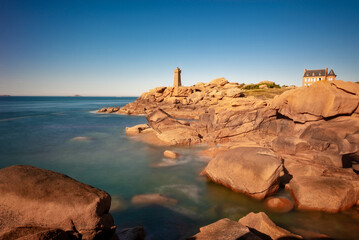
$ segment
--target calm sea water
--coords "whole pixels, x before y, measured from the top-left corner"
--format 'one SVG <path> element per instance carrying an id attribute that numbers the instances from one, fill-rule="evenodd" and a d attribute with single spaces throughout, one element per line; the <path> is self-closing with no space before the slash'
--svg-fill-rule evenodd
<path id="1" fill-rule="evenodd" d="M 112 207 L 111 212 L 118 228 L 131 227 L 141 225 L 145 227 L 147 239 L 184 239 L 198 232 L 200 227 L 225 217 L 237 220 L 252 211 L 256 212 L 263 211 L 277 224 L 293 232 L 310 231 L 320 232 L 339 239 L 359 239 L 359 219 L 358 210 L 354 209 L 338 214 L 329 214 L 318 212 L 303 212 L 295 211 L 285 214 L 277 214 L 265 209 L 263 202 L 254 200 L 207 181 L 205 177 L 200 177 L 199 172 L 207 165 L 205 160 L 195 154 L 205 146 L 191 147 L 176 147 L 168 148 L 182 153 L 177 165 L 168 164 L 162 156 L 166 148 L 154 146 L 135 141 L 125 135 L 125 127 L 147 122 L 144 117 L 112 114 L 94 114 L 94 110 L 108 106 L 123 106 L 136 98 L 92 97 L 0 97 L 0 168 L 16 164 L 27 164 L 63 173 L 83 182 L 106 191 L 112 195 Z M 132 205 L 130 200 L 133 196 L 145 193 L 159 193 L 178 200 L 178 204 L 173 206 L 152 206 L 140 207 Z M 75 137 L 86 137 L 86 140 L 74 140 Z M 278 195 L 287 195 L 287 192 L 282 192 Z"/>

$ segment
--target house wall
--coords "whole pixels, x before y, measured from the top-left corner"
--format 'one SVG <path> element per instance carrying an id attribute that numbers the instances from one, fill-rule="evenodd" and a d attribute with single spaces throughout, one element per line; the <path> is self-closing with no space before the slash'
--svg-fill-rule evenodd
<path id="1" fill-rule="evenodd" d="M 326 74 L 323 76 L 317 76 L 303 77 L 302 84 L 302 86 L 309 86 L 315 82 L 321 81 L 325 80 L 324 81 L 328 80 L 329 81 L 336 80 L 336 76 L 328 76 L 328 68 L 325 69 Z M 305 68 L 304 72 L 304 76 L 307 70 Z"/>

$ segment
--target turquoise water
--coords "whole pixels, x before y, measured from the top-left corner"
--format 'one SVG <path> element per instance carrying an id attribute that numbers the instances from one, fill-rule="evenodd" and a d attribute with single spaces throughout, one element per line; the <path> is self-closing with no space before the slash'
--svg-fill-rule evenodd
<path id="1" fill-rule="evenodd" d="M 339 239 L 359 239 L 359 219 L 358 210 L 354 209 L 338 214 L 329 214 L 317 212 L 303 212 L 295 211 L 285 214 L 277 214 L 265 209 L 263 202 L 254 200 L 207 181 L 204 177 L 199 176 L 200 171 L 206 166 L 206 159 L 195 155 L 206 146 L 169 148 L 182 154 L 176 165 L 168 164 L 162 156 L 166 148 L 153 146 L 139 142 L 125 136 L 125 127 L 147 122 L 143 116 L 129 116 L 113 114 L 94 114 L 94 110 L 108 106 L 122 106 L 136 98 L 92 97 L 0 97 L 0 168 L 16 164 L 27 164 L 64 173 L 80 181 L 104 190 L 111 194 L 113 200 L 111 212 L 118 228 L 122 228 L 143 225 L 149 239 L 184 239 L 198 232 L 200 227 L 225 217 L 237 220 L 252 211 L 256 212 L 265 211 L 273 221 L 291 231 L 299 233 L 304 230 L 320 232 Z M 154 206 L 139 207 L 131 204 L 131 199 L 135 194 L 158 193 L 178 200 L 178 204 L 171 206 Z M 86 137 L 80 140 L 72 139 L 76 137 Z M 281 192 L 282 196 L 288 192 Z"/>

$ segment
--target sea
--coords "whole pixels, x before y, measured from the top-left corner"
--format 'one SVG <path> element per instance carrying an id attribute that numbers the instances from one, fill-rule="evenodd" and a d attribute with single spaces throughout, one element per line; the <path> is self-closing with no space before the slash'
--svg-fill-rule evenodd
<path id="1" fill-rule="evenodd" d="M 337 239 L 359 239 L 359 220 L 358 207 L 340 213 L 332 214 L 320 212 L 295 210 L 282 214 L 273 212 L 266 208 L 264 202 L 256 200 L 209 181 L 199 174 L 206 165 L 209 159 L 199 156 L 199 152 L 207 147 L 204 145 L 188 147 L 160 147 L 141 142 L 125 135 L 125 128 L 146 122 L 145 116 L 132 116 L 116 114 L 97 114 L 96 109 L 112 106 L 122 106 L 137 99 L 133 97 L 0 97 L 0 169 L 17 164 L 26 164 L 63 173 L 77 180 L 108 192 L 112 198 L 111 214 L 118 229 L 140 226 L 144 227 L 147 239 L 185 239 L 199 232 L 199 228 L 223 218 L 228 218 L 236 221 L 251 212 L 264 212 L 278 225 L 288 230 L 299 234 L 322 233 Z M 131 198 L 139 194 L 158 193 L 177 200 L 177 205 L 153 205 L 139 206 L 131 203 Z M 180 157 L 176 162 L 163 158 L 163 152 L 168 149 L 180 153 Z M 283 190 L 276 195 L 289 196 L 288 192 Z"/>

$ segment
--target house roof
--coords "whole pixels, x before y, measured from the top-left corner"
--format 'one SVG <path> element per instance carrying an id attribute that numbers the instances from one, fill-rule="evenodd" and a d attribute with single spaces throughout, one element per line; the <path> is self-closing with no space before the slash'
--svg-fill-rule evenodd
<path id="1" fill-rule="evenodd" d="M 336 76 L 333 70 L 332 68 L 328 75 L 335 76 Z"/>
<path id="2" fill-rule="evenodd" d="M 320 69 L 316 70 L 308 70 L 304 73 L 304 77 L 319 76 L 325 76 L 326 72 L 326 69 Z"/>

